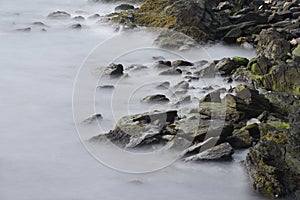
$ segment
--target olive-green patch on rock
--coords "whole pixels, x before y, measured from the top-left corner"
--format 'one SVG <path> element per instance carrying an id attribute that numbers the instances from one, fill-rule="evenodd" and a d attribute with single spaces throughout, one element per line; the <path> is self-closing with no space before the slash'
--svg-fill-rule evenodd
<path id="1" fill-rule="evenodd" d="M 135 23 L 141 26 L 152 27 L 157 27 L 169 29 L 174 29 L 175 31 L 182 32 L 187 35 L 199 42 L 206 41 L 213 38 L 210 35 L 214 30 L 215 25 L 211 15 L 208 10 L 211 9 L 215 2 L 215 1 L 200 2 L 194 1 L 176 0 L 178 1 L 168 0 L 149 0 L 144 3 L 141 6 L 134 14 L 135 16 Z"/>

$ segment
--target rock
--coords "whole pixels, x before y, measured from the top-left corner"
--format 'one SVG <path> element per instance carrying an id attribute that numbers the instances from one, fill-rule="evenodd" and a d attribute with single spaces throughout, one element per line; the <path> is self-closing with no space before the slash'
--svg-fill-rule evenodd
<path id="1" fill-rule="evenodd" d="M 88 19 L 99 19 L 101 16 L 98 14 L 94 14 L 90 16 L 89 15 Z"/>
<path id="2" fill-rule="evenodd" d="M 125 69 L 128 70 L 132 70 L 137 71 L 138 70 L 147 69 L 147 66 L 136 64 L 134 64 L 129 67 Z"/>
<path id="3" fill-rule="evenodd" d="M 218 62 L 215 67 L 215 71 L 217 71 L 224 75 L 229 75 L 233 73 L 233 71 L 239 67 L 241 66 L 237 65 L 236 64 L 233 60 L 232 60 L 229 58 L 224 58 Z"/>
<path id="4" fill-rule="evenodd" d="M 261 193 L 274 198 L 281 197 L 284 193 L 284 189 L 282 185 L 279 180 L 282 176 L 282 172 L 281 168 L 284 164 L 282 158 L 284 153 L 282 148 L 273 141 L 267 140 L 261 142 L 254 148 L 250 149 L 250 153 L 247 155 L 246 162 L 246 166 L 250 174 L 253 179 L 253 183 L 254 189 Z M 276 163 L 281 164 L 280 169 L 273 165 Z"/>
<path id="5" fill-rule="evenodd" d="M 219 90 L 216 90 L 208 94 L 200 100 L 201 104 L 203 102 L 210 102 L 217 103 L 221 103 L 221 99 L 220 97 L 221 93 L 221 89 L 217 89 Z"/>
<path id="6" fill-rule="evenodd" d="M 243 33 L 241 29 L 239 28 L 235 28 L 231 30 L 223 37 L 223 41 L 224 41 L 229 44 L 235 44 L 237 39 L 237 38 L 241 37 Z"/>
<path id="7" fill-rule="evenodd" d="M 33 22 L 32 25 L 44 27 L 46 27 L 46 25 L 42 22 Z"/>
<path id="8" fill-rule="evenodd" d="M 177 60 L 172 62 L 172 67 L 176 67 L 189 66 L 194 66 L 194 64 L 190 62 L 182 60 Z"/>
<path id="9" fill-rule="evenodd" d="M 83 123 L 89 124 L 93 123 L 93 122 L 104 118 L 103 117 L 101 114 L 97 113 L 95 114 L 94 114 L 90 116 L 83 121 Z"/>
<path id="10" fill-rule="evenodd" d="M 162 72 L 158 75 L 181 75 L 182 74 L 182 70 L 180 69 L 169 69 L 167 70 Z"/>
<path id="11" fill-rule="evenodd" d="M 120 11 L 133 10 L 134 8 L 134 6 L 129 4 L 122 4 L 118 5 L 116 8 L 115 6 L 115 11 Z"/>
<path id="12" fill-rule="evenodd" d="M 55 11 L 57 12 L 53 12 L 48 15 L 48 18 L 53 19 L 67 19 L 71 17 L 72 16 L 68 13 L 64 11 Z"/>
<path id="13" fill-rule="evenodd" d="M 172 30 L 162 30 L 156 39 L 155 38 L 154 44 L 162 48 L 171 49 L 178 49 L 182 51 L 184 50 L 188 50 L 190 49 L 198 46 L 198 44 L 195 40 L 181 32 L 176 32 Z"/>
<path id="14" fill-rule="evenodd" d="M 162 56 L 153 56 L 152 58 L 155 60 L 164 60 L 166 59 Z"/>
<path id="15" fill-rule="evenodd" d="M 178 83 L 174 86 L 173 87 L 174 90 L 181 90 L 181 89 L 185 90 L 189 89 L 189 83 L 186 81 L 182 81 Z"/>
<path id="16" fill-rule="evenodd" d="M 21 32 L 31 32 L 31 27 L 26 28 L 16 29 L 16 31 Z"/>
<path id="17" fill-rule="evenodd" d="M 102 86 L 98 86 L 97 88 L 104 89 L 114 89 L 114 86 L 112 85 L 100 85 Z"/>
<path id="18" fill-rule="evenodd" d="M 80 21 L 84 21 L 86 19 L 82 16 L 76 16 L 72 18 L 73 20 Z"/>
<path id="19" fill-rule="evenodd" d="M 82 29 L 82 25 L 78 23 L 79 24 L 74 24 L 69 27 L 72 29 L 77 30 L 81 30 Z"/>
<path id="20" fill-rule="evenodd" d="M 184 159 L 185 162 L 194 161 L 207 161 L 224 160 L 228 160 L 232 159 L 232 154 L 235 152 L 229 143 L 224 143 L 204 151 L 198 154 L 188 157 Z"/>
<path id="21" fill-rule="evenodd" d="M 234 130 L 233 132 L 233 136 L 230 136 L 227 140 L 231 145 L 232 146 L 237 149 L 244 148 L 248 148 L 252 146 L 253 142 L 253 140 L 251 136 L 249 131 L 245 129 L 241 129 L 239 130 Z"/>
<path id="22" fill-rule="evenodd" d="M 171 135 L 174 133 L 167 132 L 166 126 L 173 123 L 177 117 L 177 111 L 168 111 L 166 112 L 154 112 L 135 115 L 130 116 L 126 116 L 120 119 L 117 124 L 115 128 L 108 133 L 103 135 L 99 135 L 94 137 L 89 141 L 94 142 L 102 142 L 107 139 L 114 143 L 122 148 L 132 148 L 147 144 L 158 142 L 162 142 L 160 138 L 164 135 Z"/>
<path id="23" fill-rule="evenodd" d="M 206 86 L 208 87 L 203 87 L 203 90 L 210 91 L 208 90 L 213 90 L 215 89 L 211 86 Z"/>
<path id="24" fill-rule="evenodd" d="M 272 112 L 281 114 L 283 116 L 288 116 L 288 114 L 292 112 L 294 102 L 296 102 L 300 99 L 295 96 L 295 95 L 283 92 L 267 92 L 269 93 L 265 94 L 265 97 L 270 101 L 271 105 L 270 111 Z"/>
<path id="25" fill-rule="evenodd" d="M 165 95 L 161 94 L 156 94 L 158 95 L 154 95 L 148 96 L 144 98 L 143 99 L 142 101 L 149 103 L 164 103 L 169 102 L 169 100 Z"/>
<path id="26" fill-rule="evenodd" d="M 123 75 L 124 73 L 124 68 L 122 64 L 110 64 L 105 70 L 105 72 L 106 74 L 111 76 L 112 77 L 119 77 Z"/>
<path id="27" fill-rule="evenodd" d="M 270 104 L 268 100 L 264 97 L 264 95 L 259 94 L 258 91 L 249 88 L 245 88 L 238 92 L 236 96 L 230 95 L 232 94 L 227 94 L 223 100 L 226 106 L 227 107 L 236 109 L 236 110 L 244 113 L 245 115 L 244 117 L 249 119 L 257 117 L 262 113 L 266 111 L 270 110 Z"/>
<path id="28" fill-rule="evenodd" d="M 200 70 L 193 73 L 196 75 L 203 78 L 214 78 L 216 74 L 215 69 L 215 64 L 213 63 L 206 63 L 208 64 L 204 65 L 203 69 Z"/>
<path id="29" fill-rule="evenodd" d="M 166 81 L 167 82 L 164 82 L 156 86 L 156 89 L 166 90 L 169 89 L 170 85 L 170 82 Z"/>
<path id="30" fill-rule="evenodd" d="M 178 99 L 175 104 L 177 106 L 184 104 L 191 103 L 191 96 L 189 95 Z"/>
<path id="31" fill-rule="evenodd" d="M 279 60 L 286 56 L 287 54 L 290 50 L 290 45 L 288 41 L 284 39 L 280 33 L 273 29 L 269 29 L 267 30 L 262 30 L 260 34 L 260 39 L 257 45 L 256 52 L 259 57 L 264 57 L 268 59 L 275 60 Z"/>
<path id="32" fill-rule="evenodd" d="M 223 1 L 225 2 L 220 2 L 217 7 L 218 10 L 223 10 L 230 9 L 235 5 L 232 4 L 228 1 Z"/>
<path id="33" fill-rule="evenodd" d="M 155 69 L 156 68 L 163 69 L 165 68 L 169 68 L 172 67 L 171 64 L 171 62 L 169 61 L 165 61 L 161 60 L 157 62 L 154 64 Z"/>
<path id="34" fill-rule="evenodd" d="M 190 36 L 197 41 L 207 41 L 208 37 L 207 32 L 213 31 L 214 26 L 213 23 L 214 22 L 213 17 L 208 10 L 212 10 L 212 7 L 217 3 L 213 1 L 207 2 L 203 2 L 189 1 L 179 0 L 175 2 L 171 0 L 162 0 L 158 1 L 154 0 L 147 0 L 135 13 L 135 18 L 138 25 L 150 27 L 158 27 L 170 29 L 183 33 Z"/>
<path id="35" fill-rule="evenodd" d="M 202 142 L 198 143 L 195 144 L 187 148 L 182 152 L 182 156 L 184 156 L 192 154 L 198 154 L 201 150 L 201 152 L 211 148 L 212 147 L 214 147 L 217 143 L 219 141 L 219 137 L 211 137 Z"/>
<path id="36" fill-rule="evenodd" d="M 255 81 L 259 86 L 263 87 L 268 90 L 271 90 L 279 92 L 286 92 L 298 95 L 299 93 L 300 95 L 300 81 L 298 78 L 300 74 L 300 72 L 298 69 L 297 62 L 291 62 L 287 63 L 283 62 L 279 62 L 279 63 L 275 65 L 270 69 L 269 73 L 264 75 L 260 77 L 256 77 Z"/>

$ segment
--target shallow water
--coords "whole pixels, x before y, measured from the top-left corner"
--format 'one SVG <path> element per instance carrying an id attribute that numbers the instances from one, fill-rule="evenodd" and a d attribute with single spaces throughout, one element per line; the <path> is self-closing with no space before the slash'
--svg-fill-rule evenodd
<path id="1" fill-rule="evenodd" d="M 150 199 L 233 199 L 231 198 L 250 200 L 263 198 L 252 192 L 251 185 L 239 161 L 243 158 L 245 153 L 236 154 L 234 162 L 224 163 L 185 164 L 178 162 L 162 170 L 147 174 L 130 174 L 119 172 L 104 166 L 87 152 L 78 136 L 73 119 L 72 106 L 72 95 L 74 81 L 82 63 L 96 67 L 99 58 L 92 60 L 97 48 L 84 63 L 84 60 L 97 45 L 119 34 L 115 32 L 109 26 L 96 24 L 93 20 L 85 22 L 88 27 L 80 31 L 75 31 L 67 28 L 75 22 L 68 20 L 48 20 L 46 17 L 50 11 L 63 10 L 70 12 L 74 17 L 79 10 L 85 17 L 97 13 L 107 13 L 113 11 L 114 5 L 91 4 L 84 0 L 61 1 L 29 0 L 16 1 L 0 0 L 0 66 L 1 70 L 0 77 L 1 100 L 0 105 L 1 112 L 0 157 L 0 200 L 65 199 L 131 199 L 135 198 Z M 207 51 L 215 58 L 236 55 L 252 56 L 254 52 L 249 52 L 217 45 L 212 47 L 207 47 Z M 101 102 L 101 93 L 97 100 L 97 111 L 102 112 L 106 119 L 102 125 L 104 130 L 110 129 L 114 125 L 108 113 L 107 104 Z M 152 62 L 150 55 L 133 55 L 135 61 L 139 63 L 147 63 Z M 35 27 L 30 24 L 36 21 L 40 21 L 46 23 L 48 32 L 41 32 L 39 27 Z M 194 52 L 183 56 L 194 61 L 207 57 Z M 82 117 L 90 114 L 83 104 L 78 106 Z M 31 33 L 16 32 L 15 29 L 29 27 L 34 27 Z M 109 55 L 116 50 L 116 45 L 108 46 L 104 50 Z M 129 40 L 121 40 L 118 47 L 127 46 Z M 140 112 L 133 105 L 129 112 Z M 145 39 L 141 43 L 150 46 L 149 40 Z M 122 109 L 115 119 L 123 114 Z M 97 77 L 93 73 L 92 77 L 97 81 Z M 90 136 L 87 132 L 86 139 Z"/>

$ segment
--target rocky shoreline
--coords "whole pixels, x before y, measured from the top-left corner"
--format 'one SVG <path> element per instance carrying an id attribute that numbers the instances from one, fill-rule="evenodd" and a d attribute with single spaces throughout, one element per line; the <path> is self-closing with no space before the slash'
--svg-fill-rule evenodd
<path id="1" fill-rule="evenodd" d="M 254 46 L 257 56 L 250 60 L 238 57 L 222 59 L 209 64 L 205 63 L 192 63 L 188 61 L 181 61 L 173 62 L 161 60 L 156 63 L 156 67 L 165 67 L 165 75 L 178 75 L 194 79 L 218 75 L 223 76 L 225 81 L 241 81 L 245 83 L 226 91 L 221 89 L 213 91 L 208 95 L 201 99 L 198 106 L 183 110 L 156 111 L 137 115 L 123 117 L 109 133 L 93 137 L 90 142 L 104 142 L 108 139 L 115 144 L 125 149 L 138 148 L 142 146 L 166 145 L 171 149 L 180 149 L 182 153 L 182 159 L 187 162 L 205 160 L 230 160 L 235 149 L 251 148 L 245 161 L 245 166 L 253 180 L 254 189 L 267 196 L 275 198 L 284 197 L 291 199 L 300 199 L 300 66 L 300 1 L 296 0 L 285 1 L 275 0 L 271 1 L 253 0 L 227 1 L 213 0 L 209 1 L 199 0 L 146 0 L 139 9 L 123 3 L 119 8 L 120 12 L 109 14 L 105 18 L 131 29 L 141 26 L 150 27 L 159 27 L 185 35 L 182 45 L 177 45 L 179 34 L 166 34 L 166 31 L 162 32 L 165 36 L 161 46 L 171 48 L 189 46 L 191 39 L 199 43 L 222 41 L 229 44 L 248 46 Z M 107 68 L 107 76 L 123 76 L 123 67 L 119 65 L 112 65 Z M 158 103 L 170 100 L 161 94 L 145 97 L 144 101 L 148 103 Z M 182 83 L 176 88 L 183 92 L 189 89 L 188 83 Z M 170 87 L 166 82 L 159 87 Z M 200 70 L 192 71 L 196 67 Z"/>

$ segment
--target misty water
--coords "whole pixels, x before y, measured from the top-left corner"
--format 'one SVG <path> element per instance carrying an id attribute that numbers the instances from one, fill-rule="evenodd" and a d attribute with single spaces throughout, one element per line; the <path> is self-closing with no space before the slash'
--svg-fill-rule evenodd
<path id="1" fill-rule="evenodd" d="M 97 13 L 102 14 L 113 12 L 115 5 L 90 3 L 86 0 L 48 0 L 0 0 L 0 82 L 1 96 L 0 107 L 1 111 L 0 122 L 0 200 L 62 199 L 83 199 L 87 200 L 102 199 L 109 200 L 128 199 L 206 199 L 241 199 L 245 200 L 264 199 L 252 191 L 251 183 L 241 163 L 245 156 L 245 152 L 235 153 L 233 162 L 217 163 L 205 163 L 189 164 L 178 161 L 155 172 L 138 174 L 119 172 L 100 162 L 96 151 L 87 148 L 86 141 L 97 133 L 103 133 L 113 128 L 116 121 L 124 115 L 148 111 L 152 109 L 161 109 L 161 107 L 150 107 L 140 104 L 138 99 L 152 91 L 150 85 L 169 79 L 174 85 L 178 80 L 173 77 L 160 77 L 151 70 L 130 72 L 128 77 L 115 84 L 121 86 L 112 91 L 94 89 L 99 85 L 106 84 L 105 80 L 99 80 L 98 69 L 113 60 L 128 67 L 132 64 L 150 64 L 154 62 L 151 56 L 163 56 L 169 59 L 186 58 L 192 61 L 207 60 L 237 55 L 252 57 L 254 52 L 234 47 L 226 47 L 221 45 L 207 46 L 191 52 L 176 52 L 157 49 L 152 43 L 154 36 L 145 30 L 127 33 L 117 32 L 110 25 L 98 23 L 96 18 L 80 22 L 86 25 L 79 31 L 68 28 L 76 23 L 73 19 L 61 20 L 53 20 L 46 18 L 50 12 L 61 10 L 69 12 L 73 17 L 80 15 L 87 17 Z M 80 121 L 95 111 L 101 113 L 104 117 L 99 126 L 80 125 Z M 72 99 L 74 85 L 76 94 L 81 98 L 75 101 L 75 122 L 73 118 Z M 224 85 L 221 79 L 204 80 L 205 85 Z M 89 95 L 95 95 L 95 109 L 85 103 L 93 103 Z M 31 27 L 31 32 L 20 32 L 14 30 Z M 101 152 L 109 158 L 111 149 Z M 42 22 L 47 26 L 33 25 L 32 22 Z M 127 165 L 136 165 L 134 161 L 128 160 Z M 142 168 L 144 163 L 138 163 Z M 121 54 L 124 50 L 128 54 Z"/>

